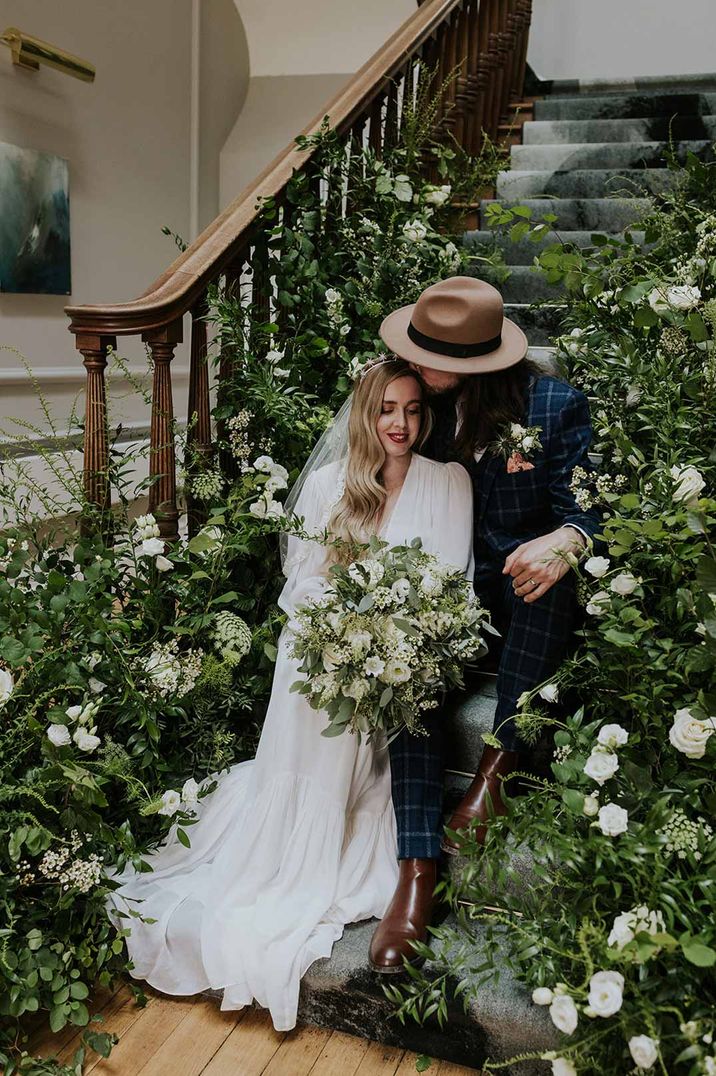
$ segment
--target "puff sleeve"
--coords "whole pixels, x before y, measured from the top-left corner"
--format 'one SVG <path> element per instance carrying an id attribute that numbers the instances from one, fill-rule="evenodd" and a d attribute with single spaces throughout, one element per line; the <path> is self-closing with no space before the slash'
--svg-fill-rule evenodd
<path id="1" fill-rule="evenodd" d="M 277 600 L 279 607 L 291 616 L 299 603 L 311 594 L 319 594 L 325 584 L 328 567 L 327 548 L 319 542 L 288 535 L 287 552 L 283 568 L 287 580 Z M 318 470 L 309 475 L 297 500 L 294 511 L 296 516 L 304 517 L 304 529 L 310 533 L 321 533 L 326 526 L 330 505 Z"/>
<path id="2" fill-rule="evenodd" d="M 450 462 L 445 465 L 445 474 L 443 510 L 437 521 L 439 527 L 438 554 L 445 562 L 460 568 L 471 583 L 474 577 L 473 489 L 472 480 L 466 469 L 459 462 Z"/>

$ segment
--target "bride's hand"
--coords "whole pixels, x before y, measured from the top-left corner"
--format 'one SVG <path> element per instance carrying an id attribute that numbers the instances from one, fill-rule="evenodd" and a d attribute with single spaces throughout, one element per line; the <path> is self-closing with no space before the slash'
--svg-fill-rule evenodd
<path id="1" fill-rule="evenodd" d="M 584 548 L 584 540 L 579 531 L 569 527 L 560 527 L 555 531 L 522 544 L 507 557 L 502 573 L 512 575 L 515 595 L 522 598 L 527 603 L 534 602 L 541 597 L 570 570 L 568 554 L 575 555 Z"/>

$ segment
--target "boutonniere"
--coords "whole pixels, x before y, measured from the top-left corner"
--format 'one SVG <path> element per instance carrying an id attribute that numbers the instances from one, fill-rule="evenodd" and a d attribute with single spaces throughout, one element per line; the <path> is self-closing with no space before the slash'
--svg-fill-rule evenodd
<path id="1" fill-rule="evenodd" d="M 514 473 L 534 469 L 534 463 L 530 462 L 529 455 L 542 449 L 539 436 L 543 429 L 539 426 L 525 427 L 516 423 L 511 423 L 507 429 L 498 436 L 492 447 L 494 453 L 503 456 L 506 460 L 506 473 Z"/>

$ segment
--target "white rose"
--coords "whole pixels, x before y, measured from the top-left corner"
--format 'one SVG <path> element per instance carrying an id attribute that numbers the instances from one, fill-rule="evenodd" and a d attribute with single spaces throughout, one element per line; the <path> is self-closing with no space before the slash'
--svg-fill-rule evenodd
<path id="1" fill-rule="evenodd" d="M 649 293 L 648 300 L 649 304 L 654 311 L 659 314 L 667 312 L 670 308 L 666 298 L 666 293 L 663 287 L 656 287 Z"/>
<path id="2" fill-rule="evenodd" d="M 66 709 L 65 714 L 72 720 L 77 720 L 82 713 L 84 709 L 84 705 L 73 705 Z"/>
<path id="3" fill-rule="evenodd" d="M 352 680 L 350 684 L 343 688 L 343 694 L 348 697 L 360 702 L 370 691 L 370 683 L 364 679 Z"/>
<path id="4" fill-rule="evenodd" d="M 328 672 L 332 672 L 343 663 L 343 658 L 338 647 L 330 644 L 322 650 L 322 660 L 324 669 Z"/>
<path id="5" fill-rule="evenodd" d="M 687 310 L 697 306 L 701 298 L 701 292 L 698 287 L 687 285 L 673 285 L 667 288 L 666 297 L 668 303 L 673 309 L 680 310 Z"/>
<path id="6" fill-rule="evenodd" d="M 633 930 L 634 920 L 634 916 L 633 912 L 622 913 L 615 917 L 612 928 L 607 940 L 607 944 L 611 947 L 615 946 L 620 950 L 625 946 L 632 941 L 635 935 Z"/>
<path id="7" fill-rule="evenodd" d="M 590 980 L 588 1002 L 595 1015 L 605 1018 L 615 1014 L 622 1007 L 624 978 L 618 971 L 601 971 L 593 975 Z"/>
<path id="8" fill-rule="evenodd" d="M 156 556 L 155 564 L 159 572 L 164 572 L 169 571 L 173 569 L 173 563 L 169 559 L 162 555 Z"/>
<path id="9" fill-rule="evenodd" d="M 0 704 L 5 703 L 12 693 L 14 685 L 14 681 L 12 675 L 6 670 L 0 668 Z"/>
<path id="10" fill-rule="evenodd" d="M 451 186 L 448 184 L 438 187 L 429 187 L 425 194 L 425 201 L 429 204 L 440 206 L 444 204 L 450 196 L 451 190 Z"/>
<path id="11" fill-rule="evenodd" d="M 379 675 L 382 681 L 390 685 L 403 683 L 409 681 L 411 674 L 411 669 L 406 663 L 397 659 L 390 659 L 386 664 L 383 673 Z"/>
<path id="12" fill-rule="evenodd" d="M 84 727 L 80 726 L 75 731 L 72 738 L 80 750 L 87 752 L 92 752 L 98 747 L 101 741 L 99 737 L 87 731 Z"/>
<path id="13" fill-rule="evenodd" d="M 90 677 L 88 683 L 90 690 L 93 694 L 99 694 L 107 687 L 106 683 L 102 681 L 95 677 Z"/>
<path id="14" fill-rule="evenodd" d="M 400 578 L 391 586 L 391 591 L 393 595 L 399 602 L 403 602 L 406 599 L 410 589 L 410 582 L 404 578 Z"/>
<path id="15" fill-rule="evenodd" d="M 652 1067 L 658 1056 L 658 1041 L 646 1035 L 643 1034 L 638 1036 L 634 1036 L 629 1040 L 628 1045 L 631 1055 L 636 1065 L 642 1069 L 647 1069 Z"/>
<path id="16" fill-rule="evenodd" d="M 157 556 L 163 554 L 164 550 L 164 541 L 160 538 L 150 538 L 143 541 L 137 551 L 137 557 L 152 556 Z"/>
<path id="17" fill-rule="evenodd" d="M 285 513 L 284 506 L 279 502 L 270 499 L 267 506 L 266 516 L 270 519 L 281 518 Z"/>
<path id="18" fill-rule="evenodd" d="M 405 238 L 411 242 L 419 242 L 423 240 L 427 234 L 427 229 L 424 223 L 419 220 L 415 220 L 407 223 L 403 226 L 403 234 Z"/>
<path id="19" fill-rule="evenodd" d="M 47 735 L 51 742 L 57 747 L 65 746 L 71 742 L 71 737 L 69 731 L 65 725 L 59 724 L 51 724 L 47 730 Z"/>
<path id="20" fill-rule="evenodd" d="M 262 455 L 255 460 L 253 464 L 254 469 L 260 471 L 268 473 L 272 473 L 274 466 L 274 461 L 269 455 Z"/>
<path id="21" fill-rule="evenodd" d="M 357 630 L 347 634 L 345 640 L 355 656 L 359 656 L 368 652 L 373 642 L 370 632 Z"/>
<path id="22" fill-rule="evenodd" d="M 273 503 L 273 499 L 269 497 L 260 496 L 256 501 L 249 505 L 249 510 L 251 514 L 260 519 L 266 518 L 269 514 L 269 505 Z"/>
<path id="23" fill-rule="evenodd" d="M 583 768 L 583 772 L 599 784 L 602 785 L 615 774 L 619 767 L 619 763 L 616 754 L 597 750 L 593 750 Z"/>
<path id="24" fill-rule="evenodd" d="M 512 422 L 510 426 L 510 434 L 513 439 L 517 440 L 521 439 L 526 432 L 525 428 L 520 424 Z"/>
<path id="25" fill-rule="evenodd" d="M 554 703 L 558 701 L 559 695 L 559 689 L 557 684 L 551 683 L 544 685 L 540 688 L 538 693 L 542 699 L 550 703 Z"/>
<path id="26" fill-rule="evenodd" d="M 566 1034 L 572 1034 L 576 1028 L 578 1021 L 578 1013 L 574 1002 L 570 995 L 563 994 L 555 997 L 552 1002 L 549 1009 L 549 1013 L 553 1023 L 559 1030 Z"/>
<path id="27" fill-rule="evenodd" d="M 552 1003 L 554 996 L 552 990 L 546 987 L 539 987 L 532 991 L 532 1000 L 534 1004 L 541 1005 L 548 1005 Z"/>
<path id="28" fill-rule="evenodd" d="M 627 831 L 628 827 L 628 813 L 626 810 L 614 803 L 608 803 L 600 808 L 598 815 L 598 825 L 604 835 L 612 837 Z"/>
<path id="29" fill-rule="evenodd" d="M 625 402 L 627 407 L 631 408 L 636 406 L 639 402 L 642 396 L 642 390 L 640 386 L 636 384 L 628 386 Z"/>
<path id="30" fill-rule="evenodd" d="M 588 795 L 584 797 L 583 810 L 583 814 L 588 817 L 593 817 L 599 812 L 599 806 L 598 795 Z"/>
<path id="31" fill-rule="evenodd" d="M 194 806 L 198 800 L 199 785 L 194 778 L 188 778 L 185 782 L 182 788 L 181 797 L 182 802 L 188 806 Z"/>
<path id="32" fill-rule="evenodd" d="M 328 304 L 333 305 L 341 300 L 341 293 L 337 290 L 333 288 L 327 288 L 325 294 L 325 299 Z"/>
<path id="33" fill-rule="evenodd" d="M 336 634 L 340 634 L 343 621 L 343 615 L 335 610 L 326 614 L 326 620 L 330 627 Z"/>
<path id="34" fill-rule="evenodd" d="M 273 493 L 287 488 L 287 482 L 281 475 L 275 474 L 271 474 L 264 486 L 264 490 L 269 493 Z"/>
<path id="35" fill-rule="evenodd" d="M 601 578 L 609 571 L 610 565 L 609 558 L 596 556 L 588 559 L 584 564 L 585 570 L 595 578 Z"/>
<path id="36" fill-rule="evenodd" d="M 600 729 L 597 738 L 599 743 L 608 748 L 613 749 L 627 743 L 629 734 L 623 727 L 618 724 L 607 724 Z"/>
<path id="37" fill-rule="evenodd" d="M 640 583 L 630 572 L 621 572 L 610 581 L 610 589 L 615 593 L 621 596 L 627 596 L 633 593 Z"/>
<path id="38" fill-rule="evenodd" d="M 610 597 L 607 591 L 600 590 L 593 594 L 590 600 L 586 606 L 587 613 L 596 617 L 600 617 L 604 616 L 608 613 L 610 604 Z"/>
<path id="39" fill-rule="evenodd" d="M 698 469 L 693 466 L 679 466 L 673 465 L 670 470 L 670 474 L 675 484 L 673 498 L 676 502 L 685 503 L 690 506 L 696 503 L 700 494 L 706 483 Z"/>
<path id="40" fill-rule="evenodd" d="M 552 1060 L 552 1076 L 577 1076 L 577 1072 L 572 1062 L 567 1059 L 559 1057 Z"/>
<path id="41" fill-rule="evenodd" d="M 181 808 L 181 799 L 180 794 L 174 789 L 164 792 L 161 798 L 162 805 L 157 812 L 162 815 L 169 816 L 173 815 Z"/>
<path id="42" fill-rule="evenodd" d="M 367 659 L 364 665 L 364 672 L 366 676 L 378 677 L 382 674 L 385 668 L 385 664 L 383 660 L 376 655 L 373 655 Z"/>
<path id="43" fill-rule="evenodd" d="M 700 758 L 704 756 L 708 739 L 714 733 L 714 719 L 701 720 L 694 717 L 688 707 L 676 711 L 673 724 L 669 732 L 670 743 L 678 750 L 690 758 Z"/>

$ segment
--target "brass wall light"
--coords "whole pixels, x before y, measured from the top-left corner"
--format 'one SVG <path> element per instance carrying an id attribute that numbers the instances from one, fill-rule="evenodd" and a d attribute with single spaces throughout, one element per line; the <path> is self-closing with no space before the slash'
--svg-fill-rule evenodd
<path id="1" fill-rule="evenodd" d="M 10 47 L 14 64 L 29 70 L 39 70 L 40 64 L 47 65 L 86 82 L 94 82 L 96 71 L 93 65 L 49 43 L 11 26 L 0 34 L 0 41 Z"/>

